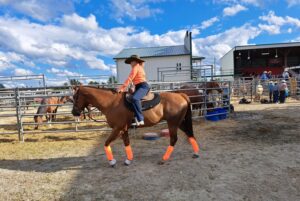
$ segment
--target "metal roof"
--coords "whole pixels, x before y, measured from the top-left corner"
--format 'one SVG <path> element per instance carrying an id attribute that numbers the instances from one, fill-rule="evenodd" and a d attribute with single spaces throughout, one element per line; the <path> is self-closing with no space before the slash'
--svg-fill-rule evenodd
<path id="1" fill-rule="evenodd" d="M 189 55 L 190 53 L 188 49 L 183 45 L 178 45 L 180 46 L 168 46 L 154 47 L 134 48 L 124 49 L 118 54 L 113 58 L 116 59 L 124 59 L 129 57 L 132 55 L 136 54 L 143 58 L 148 57 L 157 57 L 170 56 L 185 55 Z"/>
<path id="2" fill-rule="evenodd" d="M 287 43 L 281 43 L 265 44 L 252 45 L 236 46 L 234 47 L 224 55 L 219 59 L 221 59 L 225 57 L 228 54 L 233 51 L 236 51 L 241 50 L 239 51 L 245 50 L 262 49 L 275 48 L 279 48 L 296 47 L 300 47 L 300 42 L 291 42 Z"/>
<path id="3" fill-rule="evenodd" d="M 245 50 L 258 49 L 275 48 L 279 48 L 292 47 L 296 47 L 300 46 L 300 42 L 292 42 L 288 43 L 282 43 L 266 44 L 252 45 L 238 46 L 237 46 L 233 49 L 238 50 Z"/>

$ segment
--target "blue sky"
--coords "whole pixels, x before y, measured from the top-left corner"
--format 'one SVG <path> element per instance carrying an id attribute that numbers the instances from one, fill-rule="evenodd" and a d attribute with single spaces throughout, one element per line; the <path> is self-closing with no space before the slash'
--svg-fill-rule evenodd
<path id="1" fill-rule="evenodd" d="M 177 45 L 182 44 L 185 31 L 189 30 L 193 32 L 193 54 L 206 57 L 206 63 L 211 63 L 214 58 L 218 59 L 233 47 L 237 45 L 288 42 L 293 41 L 300 41 L 300 0 L 209 0 L 205 1 L 193 0 L 72 0 L 0 0 L 0 76 L 14 75 L 45 74 L 49 84 L 61 84 L 67 80 L 67 76 L 88 75 L 96 75 L 101 74 L 110 75 L 115 73 L 115 64 L 112 58 L 124 48 L 135 47 L 169 45 Z"/>

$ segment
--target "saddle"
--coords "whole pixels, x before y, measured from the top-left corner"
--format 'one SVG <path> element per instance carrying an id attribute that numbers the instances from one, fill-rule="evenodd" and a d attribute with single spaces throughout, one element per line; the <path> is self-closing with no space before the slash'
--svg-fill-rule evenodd
<path id="1" fill-rule="evenodd" d="M 157 93 L 153 93 L 149 91 L 146 96 L 145 96 L 141 99 L 142 111 L 145 111 L 150 109 L 154 107 L 160 103 L 160 95 Z M 132 103 L 132 94 L 128 93 L 125 93 L 125 97 L 124 99 L 125 105 L 130 111 L 134 111 Z"/>

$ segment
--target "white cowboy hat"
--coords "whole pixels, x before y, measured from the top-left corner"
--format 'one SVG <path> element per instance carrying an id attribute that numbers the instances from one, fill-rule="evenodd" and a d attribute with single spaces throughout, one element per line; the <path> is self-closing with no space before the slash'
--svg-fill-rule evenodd
<path id="1" fill-rule="evenodd" d="M 267 71 L 265 71 L 262 73 L 267 73 Z"/>
<path id="2" fill-rule="evenodd" d="M 286 80 L 283 80 L 280 82 L 285 83 L 286 83 Z"/>

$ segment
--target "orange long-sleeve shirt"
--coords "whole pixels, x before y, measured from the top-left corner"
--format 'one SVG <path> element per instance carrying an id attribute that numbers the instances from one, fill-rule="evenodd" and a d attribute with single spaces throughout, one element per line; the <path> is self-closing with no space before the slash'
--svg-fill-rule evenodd
<path id="1" fill-rule="evenodd" d="M 124 83 L 120 88 L 121 92 L 122 90 L 123 92 L 132 81 L 134 85 L 136 85 L 142 82 L 145 82 L 146 80 L 146 75 L 144 69 L 145 68 L 141 65 L 138 64 L 133 67 L 132 68 L 130 73 L 127 79 Z"/>

